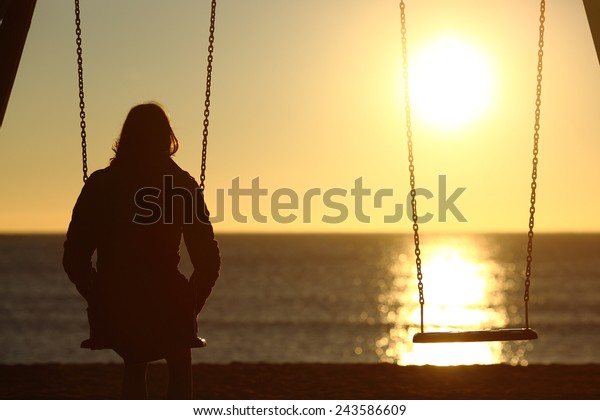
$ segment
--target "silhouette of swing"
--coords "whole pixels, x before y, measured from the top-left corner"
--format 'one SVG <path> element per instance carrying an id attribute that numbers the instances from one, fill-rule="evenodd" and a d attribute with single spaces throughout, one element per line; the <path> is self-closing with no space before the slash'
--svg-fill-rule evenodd
<path id="1" fill-rule="evenodd" d="M 420 310 L 420 333 L 416 333 L 413 337 L 413 343 L 481 342 L 493 341 L 533 340 L 538 338 L 538 334 L 529 327 L 528 307 L 532 257 L 533 235 L 537 181 L 538 146 L 540 123 L 540 116 L 543 48 L 544 42 L 545 0 L 540 0 L 538 67 L 535 118 L 535 126 L 533 152 L 529 226 L 524 300 L 525 306 L 525 328 L 516 328 L 464 331 L 424 332 L 424 307 L 423 276 L 421 270 L 421 256 L 416 198 L 413 149 L 411 126 L 411 114 L 408 77 L 408 71 L 405 4 L 403 0 L 400 0 L 403 65 L 404 96 L 406 119 L 406 129 L 410 178 L 412 215 Z"/>
<path id="2" fill-rule="evenodd" d="M 206 174 L 206 162 L 208 139 L 208 132 L 210 109 L 210 102 L 212 75 L 212 67 L 214 47 L 214 40 L 216 9 L 216 0 L 211 0 L 211 9 L 209 33 L 209 43 L 208 50 L 205 98 L 205 105 L 203 127 L 202 156 L 201 170 L 199 187 L 201 191 L 204 191 Z M 87 156 L 87 143 L 85 113 L 84 91 L 83 68 L 81 29 L 80 6 L 79 0 L 75 0 L 75 12 L 76 34 L 77 53 L 80 119 L 82 156 L 83 182 L 87 182 L 88 177 Z M 101 349 L 106 348 L 102 342 L 96 341 L 92 333 L 90 338 L 83 341 L 80 346 L 81 348 L 92 349 Z M 205 339 L 197 336 L 196 330 L 191 331 L 191 337 L 190 348 L 201 348 L 206 347 L 207 343 Z M 196 284 L 192 281 L 192 290 L 195 296 L 195 290 Z M 193 316 L 196 317 L 195 308 Z"/>

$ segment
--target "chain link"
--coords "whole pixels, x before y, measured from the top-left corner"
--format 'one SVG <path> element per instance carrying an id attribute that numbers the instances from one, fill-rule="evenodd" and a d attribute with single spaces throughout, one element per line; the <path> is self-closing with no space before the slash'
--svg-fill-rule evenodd
<path id="1" fill-rule="evenodd" d="M 211 0 L 211 10 L 209 36 L 209 44 L 208 48 L 206 88 L 205 93 L 203 130 L 202 151 L 202 159 L 201 166 L 200 183 L 199 187 L 202 192 L 205 188 L 206 169 L 207 151 L 209 130 L 210 102 L 212 79 L 212 69 L 214 46 L 214 40 L 216 12 L 216 0 Z"/>
<path id="2" fill-rule="evenodd" d="M 424 331 L 423 307 L 425 302 L 424 297 L 422 268 L 420 244 L 416 197 L 416 189 L 412 134 L 411 109 L 409 90 L 408 59 L 407 47 L 405 6 L 404 1 L 400 1 L 401 26 L 402 44 L 403 72 L 404 101 L 405 105 L 406 130 L 408 151 L 408 156 L 410 180 L 410 188 L 412 216 L 413 226 L 412 224 L 415 251 L 419 298 L 421 314 L 421 332 Z"/>
<path id="3" fill-rule="evenodd" d="M 87 151 L 87 142 L 85 105 L 84 98 L 83 58 L 81 31 L 80 7 L 79 0 L 75 0 L 75 12 L 76 36 L 77 53 L 78 75 L 79 98 L 80 118 L 81 140 L 82 156 L 83 181 L 86 182 L 88 178 Z"/>
<path id="4" fill-rule="evenodd" d="M 526 328 L 529 328 L 528 306 L 531 281 L 531 270 L 532 262 L 535 213 L 536 194 L 537 182 L 538 150 L 540 123 L 540 115 L 542 88 L 543 55 L 545 24 L 545 0 L 541 0 L 540 5 L 538 52 L 537 78 L 536 95 L 536 102 L 534 132 L 532 167 L 529 225 L 528 238 L 527 254 L 525 276 L 525 290 L 524 294 L 525 308 L 525 320 Z"/>

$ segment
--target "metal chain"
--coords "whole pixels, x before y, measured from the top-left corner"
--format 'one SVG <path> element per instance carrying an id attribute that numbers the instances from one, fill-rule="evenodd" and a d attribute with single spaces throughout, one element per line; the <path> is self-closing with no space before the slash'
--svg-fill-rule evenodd
<path id="1" fill-rule="evenodd" d="M 202 192 L 205 188 L 206 168 L 207 148 L 208 144 L 210 107 L 210 100 L 212 80 L 212 67 L 214 47 L 214 39 L 216 11 L 216 0 L 211 0 L 211 11 L 209 35 L 208 58 L 205 97 L 205 105 L 203 127 L 202 156 L 200 183 L 199 187 Z"/>
<path id="2" fill-rule="evenodd" d="M 535 211 L 537 180 L 538 151 L 540 123 L 540 115 L 542 88 L 543 55 L 545 23 L 545 0 L 541 0 L 540 5 L 538 52 L 536 99 L 533 150 L 531 187 L 529 225 L 527 255 L 527 261 L 525 275 L 525 290 L 524 294 L 525 308 L 525 322 L 526 328 L 529 328 L 528 308 L 531 271 L 532 261 Z"/>
<path id="3" fill-rule="evenodd" d="M 84 89 L 83 68 L 81 28 L 80 9 L 79 0 L 75 0 L 75 13 L 77 54 L 78 74 L 79 96 L 80 119 L 82 156 L 83 182 L 87 182 L 88 177 L 87 154 L 87 142 L 85 105 L 84 98 Z"/>
<path id="4" fill-rule="evenodd" d="M 418 221 L 416 197 L 415 169 L 414 164 L 411 115 L 411 108 L 409 90 L 408 61 L 406 29 L 406 25 L 405 6 L 404 1 L 400 1 L 401 24 L 402 44 L 403 70 L 404 100 L 405 106 L 406 128 L 408 151 L 409 173 L 410 173 L 411 201 L 415 253 L 418 285 L 420 310 L 421 314 L 421 332 L 424 332 L 424 299 L 422 267 Z"/>

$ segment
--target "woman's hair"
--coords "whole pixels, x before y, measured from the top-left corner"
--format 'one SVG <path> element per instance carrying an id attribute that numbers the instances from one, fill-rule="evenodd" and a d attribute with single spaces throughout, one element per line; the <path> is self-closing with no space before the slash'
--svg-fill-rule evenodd
<path id="1" fill-rule="evenodd" d="M 115 142 L 112 148 L 115 154 L 111 160 L 111 164 L 118 162 L 141 162 L 159 160 L 175 154 L 179 146 L 178 141 L 172 129 L 168 115 L 158 103 L 151 102 L 134 106 L 128 114 L 119 137 Z"/>

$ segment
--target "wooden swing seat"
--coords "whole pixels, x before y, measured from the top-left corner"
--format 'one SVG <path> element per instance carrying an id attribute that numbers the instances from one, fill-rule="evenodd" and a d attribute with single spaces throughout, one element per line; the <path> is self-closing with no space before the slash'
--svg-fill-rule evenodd
<path id="1" fill-rule="evenodd" d="M 485 330 L 463 331 L 436 332 L 418 333 L 413 336 L 413 343 L 440 343 L 463 342 L 509 341 L 528 340 L 538 339 L 538 333 L 532 329 L 526 328 L 519 328 L 515 329 L 499 329 Z"/>
<path id="2" fill-rule="evenodd" d="M 95 350 L 104 349 L 108 348 L 107 346 L 90 338 L 85 340 L 81 343 L 80 348 Z M 207 341 L 203 338 L 195 336 L 191 341 L 190 348 L 203 348 L 207 346 Z"/>

